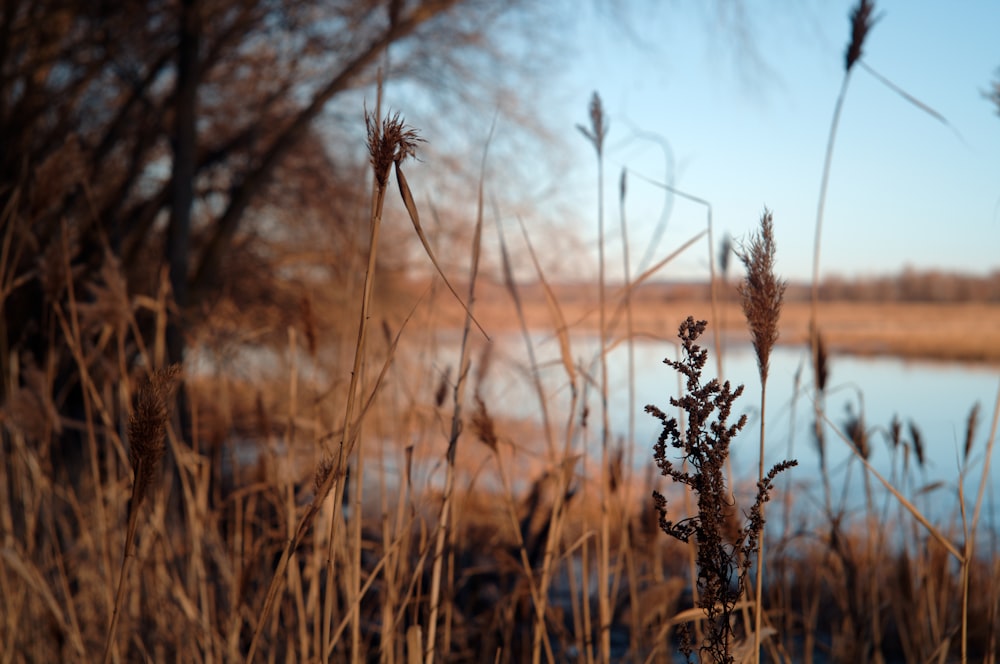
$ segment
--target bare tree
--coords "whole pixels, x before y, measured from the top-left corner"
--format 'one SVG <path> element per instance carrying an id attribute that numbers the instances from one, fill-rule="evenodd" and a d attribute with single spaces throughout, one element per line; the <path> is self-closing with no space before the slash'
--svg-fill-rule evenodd
<path id="1" fill-rule="evenodd" d="M 278 297 L 300 298 L 292 289 L 266 285 L 277 274 L 264 268 L 248 279 L 248 266 L 274 258 L 278 246 L 312 251 L 313 266 L 331 270 L 359 246 L 350 229 L 364 147 L 329 140 L 347 117 L 360 126 L 362 90 L 372 93 L 377 69 L 383 66 L 387 80 L 412 84 L 426 104 L 444 104 L 476 87 L 459 82 L 489 79 L 482 66 L 497 64 L 512 26 L 531 24 L 532 8 L 515 0 L 422 0 L 301 2 L 294 0 L 128 0 L 116 3 L 10 0 L 0 8 L 0 196 L 4 247 L 0 269 L 0 364 L 7 389 L 11 358 L 23 354 L 39 365 L 55 361 L 62 385 L 76 385 L 65 392 L 62 408 L 75 418 L 81 397 L 77 361 L 67 351 L 66 329 L 57 320 L 72 302 L 87 302 L 110 269 L 119 272 L 130 296 L 157 294 L 161 266 L 167 266 L 173 303 L 164 362 L 183 359 L 186 335 L 195 334 L 207 308 L 219 293 L 257 303 Z M 133 359 L 155 339 L 152 322 L 141 317 L 137 329 L 124 329 L 126 354 Z M 100 329 L 96 325 L 73 341 L 101 354 Z M 501 18 L 518 17 L 499 30 Z"/>

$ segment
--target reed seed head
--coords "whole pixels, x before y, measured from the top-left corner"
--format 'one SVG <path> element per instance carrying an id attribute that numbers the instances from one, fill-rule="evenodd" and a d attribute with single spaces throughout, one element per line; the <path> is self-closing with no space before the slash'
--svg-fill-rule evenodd
<path id="1" fill-rule="evenodd" d="M 175 364 L 168 367 L 154 371 L 147 381 L 139 388 L 133 412 L 129 419 L 128 428 L 130 447 L 129 457 L 135 474 L 132 509 L 136 509 L 141 503 L 152 483 L 156 469 L 164 453 L 167 424 L 180 370 L 179 365 Z"/>
<path id="2" fill-rule="evenodd" d="M 390 169 L 394 164 L 398 165 L 408 157 L 415 156 L 417 143 L 422 141 L 415 130 L 405 125 L 399 114 L 388 115 L 380 122 L 374 114 L 366 111 L 365 115 L 370 159 L 379 188 L 384 188 L 388 179 Z"/>
<path id="3" fill-rule="evenodd" d="M 909 424 L 909 430 L 912 440 L 914 452 L 916 456 L 918 465 L 923 468 L 925 460 L 923 439 L 922 434 L 916 423 L 911 420 Z"/>
<path id="4" fill-rule="evenodd" d="M 314 477 L 314 495 L 318 497 L 321 489 L 328 479 L 333 470 L 334 464 L 334 460 L 332 456 L 324 456 L 317 465 Z"/>
<path id="5" fill-rule="evenodd" d="M 845 71 L 850 71 L 853 66 L 861 57 L 863 53 L 863 44 L 867 35 L 879 18 L 873 15 L 874 11 L 874 0 L 861 0 L 850 12 L 851 32 L 851 39 L 845 55 Z"/>
<path id="6" fill-rule="evenodd" d="M 893 449 L 898 449 L 902 436 L 902 423 L 896 414 L 894 414 L 889 427 L 889 440 Z"/>
<path id="7" fill-rule="evenodd" d="M 858 414 L 854 413 L 850 403 L 846 405 L 847 413 L 844 423 L 845 433 L 860 455 L 866 460 L 870 458 L 871 450 L 869 443 L 869 437 L 866 425 L 863 411 Z"/>
<path id="8" fill-rule="evenodd" d="M 578 130 L 593 144 L 599 158 L 603 156 L 603 144 L 608 131 L 608 123 L 603 111 L 602 103 L 599 94 L 595 91 L 593 94 L 589 107 L 590 121 L 591 123 L 589 128 L 582 125 L 577 125 Z"/>
<path id="9" fill-rule="evenodd" d="M 761 231 L 751 237 L 749 244 L 736 253 L 746 268 L 746 277 L 739 287 L 744 313 L 750 328 L 753 344 L 757 356 L 761 382 L 766 383 L 769 367 L 769 356 L 778 338 L 778 324 L 786 283 L 774 274 L 775 246 L 773 231 L 773 214 L 766 208 L 761 218 Z"/>
<path id="10" fill-rule="evenodd" d="M 813 346 L 815 350 L 812 357 L 813 363 L 814 374 L 816 378 L 816 386 L 820 392 L 824 392 L 827 386 L 829 377 L 829 358 L 827 349 L 820 333 L 815 329 L 810 333 L 815 336 Z"/>
<path id="11" fill-rule="evenodd" d="M 471 419 L 471 425 L 478 439 L 488 447 L 495 453 L 498 451 L 498 436 L 495 429 L 495 424 L 487 409 L 485 402 L 477 392 L 474 397 L 476 408 Z"/>
<path id="12" fill-rule="evenodd" d="M 964 449 L 964 457 L 967 461 L 971 453 L 979 418 L 980 406 L 978 400 L 973 406 L 968 416 Z"/>

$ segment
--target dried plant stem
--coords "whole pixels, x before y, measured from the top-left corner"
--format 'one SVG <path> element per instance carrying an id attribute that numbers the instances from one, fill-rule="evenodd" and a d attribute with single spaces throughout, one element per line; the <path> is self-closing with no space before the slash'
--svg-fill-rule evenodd
<path id="1" fill-rule="evenodd" d="M 362 571 L 362 560 L 361 556 L 362 540 L 364 479 L 365 475 L 364 458 L 359 445 L 355 451 L 354 475 L 356 479 L 354 483 L 353 512 L 353 526 L 350 538 L 351 550 L 351 562 L 349 576 L 351 586 L 349 595 L 352 606 L 360 607 L 361 599 Z M 351 633 L 351 650 L 353 661 L 360 661 L 361 647 L 361 630 L 360 611 L 354 609 L 353 618 L 350 623 Z M 360 435 L 361 421 L 358 425 Z M 363 375 L 365 365 L 361 368 Z"/>
<path id="2" fill-rule="evenodd" d="M 718 309 L 715 272 L 713 226 L 713 209 L 711 203 L 707 200 L 689 193 L 667 184 L 654 180 L 634 171 L 629 171 L 635 176 L 656 187 L 660 188 L 684 199 L 702 206 L 706 207 L 706 231 L 696 236 L 700 238 L 702 234 L 707 233 L 708 237 L 710 277 L 711 311 L 714 320 L 719 320 Z M 713 346 L 716 358 L 717 372 L 720 379 L 724 377 L 719 325 L 712 325 L 713 337 Z"/>
<path id="3" fill-rule="evenodd" d="M 620 181 L 620 213 L 623 250 L 624 295 L 622 300 L 625 312 L 626 322 L 626 333 L 628 357 L 627 363 L 628 381 L 628 427 L 627 432 L 625 468 L 629 470 L 633 467 L 635 440 L 635 413 L 636 409 L 635 386 L 635 330 L 633 316 L 631 278 L 630 251 L 626 211 L 625 207 L 627 170 L 622 169 Z M 623 487 L 624 491 L 624 502 L 628 503 L 630 483 L 625 482 Z"/>
<path id="4" fill-rule="evenodd" d="M 449 535 L 449 519 L 453 514 L 453 497 L 455 478 L 455 463 L 458 441 L 462 431 L 462 423 L 465 386 L 470 367 L 469 350 L 469 338 L 474 320 L 475 289 L 479 268 L 483 220 L 483 185 L 489 142 L 488 137 L 482 160 L 478 194 L 477 219 L 472 242 L 472 252 L 469 271 L 468 301 L 460 348 L 459 373 L 452 392 L 453 413 L 446 457 L 446 475 L 443 501 L 440 512 L 435 545 L 430 593 L 430 610 L 425 648 L 425 664 L 434 664 L 438 616 L 440 608 L 442 573 L 444 560 L 445 542 Z M 443 645 L 446 653 L 450 644 L 446 641 Z M 412 218 L 416 210 L 409 207 Z M 449 630 L 446 624 L 446 637 Z"/>
<path id="5" fill-rule="evenodd" d="M 125 584 L 134 554 L 134 537 L 137 529 L 138 517 L 138 510 L 131 510 L 128 519 L 125 544 L 122 564 L 120 568 L 111 622 L 107 634 L 103 658 L 104 664 L 108 664 L 112 658 L 115 636 L 120 616 L 120 608 L 124 599 L 125 589 Z M 133 496 L 135 492 L 133 488 Z"/>
<path id="6" fill-rule="evenodd" d="M 743 309 L 748 325 L 757 359 L 761 389 L 758 492 L 763 491 L 765 476 L 764 460 L 765 451 L 766 394 L 770 354 L 778 338 L 778 323 L 786 284 L 775 275 L 774 268 L 776 249 L 773 228 L 773 216 L 766 208 L 761 218 L 761 229 L 738 254 L 746 269 L 746 277 L 739 287 Z M 760 527 L 756 543 L 757 569 L 755 589 L 755 620 L 753 662 L 759 662 L 763 607 L 762 596 L 764 561 L 764 504 L 759 504 Z"/>
<path id="7" fill-rule="evenodd" d="M 820 424 L 824 408 L 824 379 L 820 374 L 821 347 L 818 313 L 820 255 L 823 217 L 836 136 L 846 94 L 854 66 L 861 58 L 864 42 L 876 19 L 873 14 L 875 4 L 870 0 L 858 0 L 857 5 L 850 11 L 851 36 L 845 55 L 844 75 L 835 105 L 825 155 L 817 207 L 811 288 L 809 328 L 811 354 L 814 370 L 814 415 L 817 443 L 821 448 L 821 463 L 827 511 L 830 512 L 829 483 L 825 468 L 825 456 L 822 451 L 824 433 Z"/>
<path id="8" fill-rule="evenodd" d="M 598 562 L 598 597 L 599 643 L 602 662 L 610 662 L 610 644 L 611 612 L 609 592 L 610 558 L 610 525 L 609 484 L 607 477 L 609 457 L 610 423 L 607 355 L 608 351 L 606 297 L 603 196 L 603 159 L 599 166 L 599 201 L 598 205 L 599 213 L 599 302 L 601 414 L 602 418 L 601 439 L 601 515 Z"/>
<path id="9" fill-rule="evenodd" d="M 814 240 L 813 265 L 811 287 L 810 323 L 812 351 L 814 356 L 817 352 L 819 276 L 822 229 L 825 205 L 836 135 L 850 77 L 851 70 L 847 70 L 844 76 L 839 94 L 836 101 L 825 153 L 818 204 Z"/>
<path id="10" fill-rule="evenodd" d="M 760 663 L 760 651 L 763 608 L 763 593 L 764 560 L 765 552 L 764 544 L 766 534 L 763 528 L 759 534 L 757 551 L 754 611 L 754 641 L 753 662 Z M 765 447 L 766 379 L 761 382 L 761 399 L 759 465 L 759 482 L 763 482 L 765 475 L 764 461 Z"/>
<path id="11" fill-rule="evenodd" d="M 338 449 L 336 462 L 318 485 L 314 499 L 300 521 L 293 537 L 288 540 L 271 581 L 251 642 L 246 661 L 252 662 L 258 646 L 260 636 L 279 592 L 280 581 L 292 552 L 304 536 L 309 525 L 332 490 L 335 496 L 335 505 L 341 504 L 343 493 L 343 475 L 346 461 L 356 440 L 356 432 L 352 426 L 360 376 L 360 371 L 365 348 L 377 260 L 378 243 L 388 179 L 392 166 L 413 152 L 416 138 L 412 131 L 407 131 L 398 117 L 388 119 L 380 125 L 374 117 L 368 116 L 369 149 L 375 176 L 370 217 L 370 236 L 367 268 L 365 272 L 358 336 L 355 344 L 353 365 L 345 408 L 341 441 Z M 324 619 L 323 651 L 329 651 L 331 644 L 328 629 L 332 616 L 328 614 Z M 331 542 L 335 539 L 338 520 L 336 514 L 331 521 Z M 335 583 L 333 575 L 328 577 L 328 583 Z"/>
<path id="12" fill-rule="evenodd" d="M 545 614 L 547 610 L 547 601 L 542 595 L 537 584 L 516 512 L 510 480 L 497 447 L 494 443 L 491 447 L 501 480 L 508 514 L 519 552 L 525 576 L 528 582 L 529 590 L 535 608 L 536 624 L 540 627 L 535 631 L 542 636 L 541 640 L 545 651 L 548 662 L 555 662 L 554 655 L 545 625 Z M 532 659 L 537 659 L 535 654 Z"/>
<path id="13" fill-rule="evenodd" d="M 549 586 L 553 577 L 557 552 L 561 540 L 562 528 L 565 521 L 565 499 L 570 477 L 570 471 L 575 461 L 571 455 L 575 431 L 576 413 L 579 397 L 577 369 L 573 361 L 568 328 L 557 299 L 546 278 L 533 247 L 522 219 L 518 218 L 519 226 L 539 281 L 542 287 L 560 346 L 561 365 L 566 374 L 570 389 L 570 402 L 567 409 L 567 420 L 564 430 L 564 438 L 561 467 L 555 489 L 555 498 L 548 524 L 549 535 L 545 542 L 538 596 L 542 604 L 536 613 L 537 619 L 533 635 L 532 662 L 536 664 L 540 662 L 543 641 L 548 641 L 548 636 L 544 619 Z M 574 624 L 581 652 L 587 652 L 579 611 L 574 601 L 573 606 Z M 570 593 L 575 596 L 575 576 L 570 574 Z M 540 399 L 545 402 L 545 395 L 540 392 Z M 553 457 L 552 464 L 558 464 L 557 460 Z"/>
<path id="14" fill-rule="evenodd" d="M 367 339 L 367 334 L 377 261 L 378 244 L 387 185 L 388 167 L 386 165 L 384 179 L 376 178 L 370 218 L 370 232 L 368 261 L 364 276 L 360 317 L 351 375 L 344 412 L 343 425 L 343 437 L 339 446 L 334 471 L 329 475 L 333 485 L 326 487 L 326 492 L 333 491 L 335 508 L 342 504 L 344 487 L 343 474 L 350 451 L 348 447 L 348 433 L 352 427 L 354 411 Z M 328 629 L 333 616 L 329 614 L 324 619 L 324 631 L 323 652 L 328 651 L 331 646 Z M 337 527 L 340 522 L 339 514 L 331 518 L 330 547 L 337 541 Z M 328 575 L 328 583 L 334 583 L 335 575 Z M 357 478 L 357 482 L 361 483 L 361 478 Z M 329 588 L 328 595 L 333 591 Z"/>
<path id="15" fill-rule="evenodd" d="M 973 514 L 971 526 L 967 528 L 964 535 L 965 539 L 961 574 L 962 594 L 961 644 L 962 654 L 962 661 L 967 661 L 968 629 L 969 568 L 974 557 L 975 536 L 981 514 L 981 510 L 986 488 L 989 483 L 989 474 L 993 450 L 1000 418 L 1000 388 L 998 388 L 994 409 L 990 433 L 986 447 L 985 456 Z M 963 508 L 963 526 L 965 521 L 964 516 L 964 497 L 960 496 L 960 504 Z"/>
<path id="16" fill-rule="evenodd" d="M 610 662 L 610 643 L 611 613 L 609 593 L 610 557 L 610 513 L 607 476 L 609 456 L 610 421 L 607 353 L 608 349 L 608 335 L 606 301 L 606 274 L 604 211 L 604 171 L 603 148 L 608 127 L 600 96 L 595 91 L 590 102 L 590 127 L 577 126 L 579 130 L 592 144 L 595 149 L 598 164 L 597 181 L 598 261 L 599 360 L 600 364 L 601 441 L 600 492 L 600 535 L 598 539 L 597 574 L 597 586 L 600 655 L 602 662 Z"/>
<path id="17" fill-rule="evenodd" d="M 628 390 L 628 425 L 623 468 L 623 474 L 631 474 L 634 464 L 634 452 L 636 445 L 636 436 L 635 333 L 632 302 L 630 250 L 626 210 L 627 171 L 623 169 L 620 176 L 619 201 L 623 252 L 624 294 L 623 305 L 625 310 L 626 322 Z M 621 547 L 626 558 L 626 571 L 628 579 L 632 615 L 639 615 L 638 590 L 638 575 L 631 553 L 628 512 L 632 494 L 630 481 L 622 481 L 620 501 Z M 639 651 L 641 633 L 637 630 L 630 630 L 631 646 L 635 652 Z"/>
<path id="18" fill-rule="evenodd" d="M 518 287 L 513 275 L 513 270 L 502 226 L 499 220 L 496 225 L 500 247 L 504 284 L 514 304 L 519 326 L 525 346 L 534 389 L 538 400 L 550 463 L 556 463 L 556 446 L 549 407 L 531 335 L 525 315 Z M 544 288 L 548 289 L 548 283 L 542 277 L 541 282 Z M 566 337 L 566 331 L 563 329 L 556 333 Z M 566 344 L 568 348 L 568 339 Z"/>
<path id="19" fill-rule="evenodd" d="M 175 365 L 165 369 L 156 371 L 139 391 L 135 408 L 129 420 L 130 459 L 134 472 L 134 476 L 128 512 L 128 522 L 123 556 L 112 613 L 112 617 L 106 638 L 103 660 L 104 664 L 111 661 L 114 649 L 115 635 L 120 616 L 120 610 L 124 597 L 126 580 L 134 553 L 134 540 L 137 529 L 139 509 L 150 490 L 155 479 L 155 473 L 164 452 L 165 444 L 164 440 L 179 367 Z"/>
<path id="20" fill-rule="evenodd" d="M 824 423 L 828 425 L 848 446 L 850 450 L 861 462 L 867 471 L 872 475 L 893 495 L 903 508 L 911 514 L 926 530 L 940 544 L 960 563 L 964 560 L 964 556 L 954 544 L 943 534 L 938 530 L 922 512 L 871 465 L 869 461 L 862 456 L 851 440 L 843 431 L 827 418 L 824 412 L 822 418 Z"/>

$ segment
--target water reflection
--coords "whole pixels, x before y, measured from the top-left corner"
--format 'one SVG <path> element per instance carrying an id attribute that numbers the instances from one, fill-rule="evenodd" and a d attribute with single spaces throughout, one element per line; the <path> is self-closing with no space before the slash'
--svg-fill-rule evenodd
<path id="1" fill-rule="evenodd" d="M 971 506 L 978 489 L 1000 377 L 995 369 L 878 357 L 833 356 L 825 408 L 828 419 L 843 431 L 849 416 L 863 416 L 870 447 L 870 462 L 881 473 L 918 502 L 919 509 L 939 520 L 957 516 L 958 485 L 962 467 L 966 467 L 963 490 Z M 768 386 L 767 443 L 766 466 L 788 457 L 798 458 L 800 466 L 786 475 L 797 485 L 797 503 L 822 504 L 820 460 L 815 441 L 812 378 L 806 347 L 777 347 L 772 356 Z M 658 421 L 641 411 L 649 402 L 665 409 L 680 388 L 676 372 L 661 362 L 665 356 L 676 358 L 677 349 L 672 343 L 643 341 L 635 343 L 636 383 L 634 465 L 638 471 L 652 462 L 652 446 L 659 433 Z M 745 412 L 749 421 L 731 450 L 736 479 L 751 482 L 756 479 L 760 393 L 756 358 L 749 344 L 730 345 L 723 354 L 723 377 L 746 388 L 734 411 L 733 420 Z M 524 367 L 517 358 L 524 356 L 522 339 L 514 336 L 497 340 L 494 355 L 508 361 L 494 362 L 485 389 L 496 412 L 517 417 L 539 417 L 539 407 Z M 847 444 L 828 426 L 826 434 L 827 465 L 835 502 L 843 498 L 848 507 L 861 507 L 865 497 L 860 465 Z M 627 350 L 622 344 L 609 354 L 609 403 L 613 441 L 627 436 L 629 424 Z M 539 336 L 536 347 L 550 409 L 569 406 L 569 389 L 555 339 Z M 893 448 L 889 431 L 894 416 L 901 422 L 904 442 L 911 442 L 910 424 L 920 433 L 924 462 L 921 466 L 909 443 Z M 574 342 L 574 357 L 596 381 L 598 373 L 592 359 L 597 345 L 593 339 Z M 979 423 L 967 467 L 964 458 L 967 418 L 975 402 L 981 403 Z M 587 389 L 592 441 L 599 440 L 598 388 Z M 986 500 L 993 504 L 992 488 L 1000 478 L 1000 464 L 992 464 Z M 712 355 L 704 373 L 706 380 L 718 371 Z M 875 481 L 876 497 L 885 495 Z"/>

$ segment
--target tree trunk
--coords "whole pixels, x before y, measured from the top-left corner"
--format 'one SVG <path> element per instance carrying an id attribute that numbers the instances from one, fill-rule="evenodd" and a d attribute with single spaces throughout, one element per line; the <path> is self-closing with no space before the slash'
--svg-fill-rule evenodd
<path id="1" fill-rule="evenodd" d="M 200 35 L 200 25 L 196 0 L 183 0 L 181 5 L 175 101 L 175 120 L 172 135 L 173 158 L 170 215 L 166 248 L 170 282 L 178 314 L 171 317 L 167 332 L 168 362 L 182 362 L 184 353 L 183 320 L 188 301 L 188 279 L 190 248 L 191 220 L 194 201 L 194 183 L 196 164 L 196 105 L 199 80 L 198 63 Z"/>

